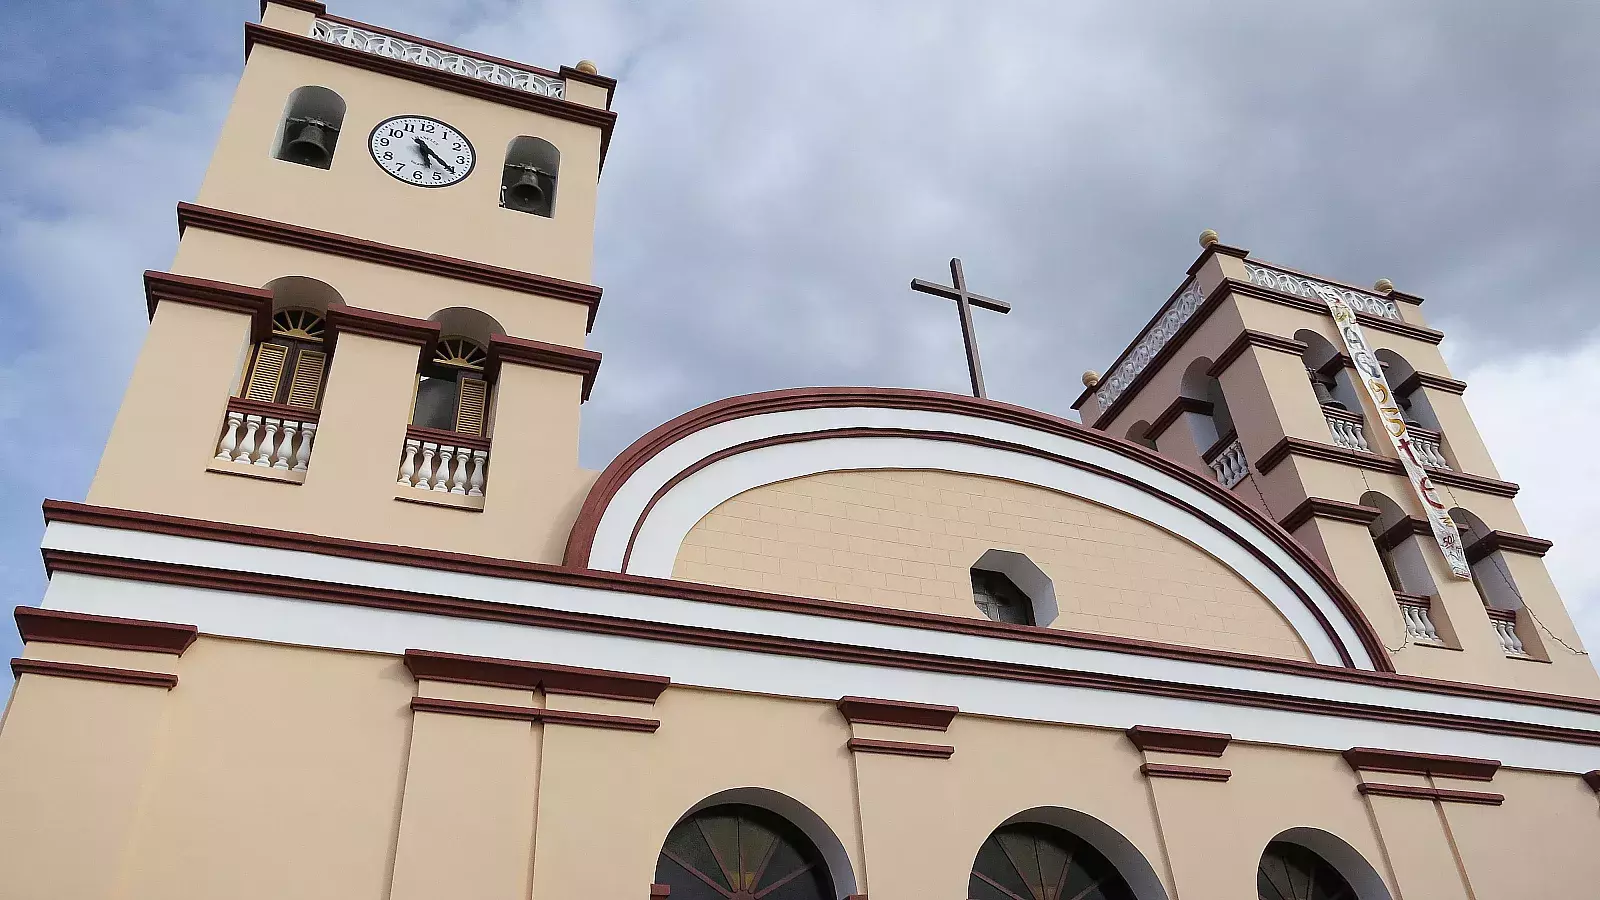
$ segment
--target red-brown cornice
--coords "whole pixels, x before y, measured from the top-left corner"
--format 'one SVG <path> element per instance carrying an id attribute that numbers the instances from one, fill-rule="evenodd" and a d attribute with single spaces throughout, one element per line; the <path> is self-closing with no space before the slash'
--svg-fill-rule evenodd
<path id="1" fill-rule="evenodd" d="M 418 345 L 426 356 L 440 336 L 442 326 L 437 322 L 353 307 L 340 303 L 330 304 L 325 318 L 328 331 L 327 343 L 331 352 L 340 336 L 348 334 Z"/>
<path id="2" fill-rule="evenodd" d="M 490 339 L 487 373 L 491 379 L 497 378 L 502 364 L 516 364 L 575 374 L 582 377 L 581 401 L 588 400 L 601 360 L 601 353 L 539 341 L 494 334 Z"/>
<path id="3" fill-rule="evenodd" d="M 1318 497 L 1309 497 L 1281 519 L 1280 523 L 1285 530 L 1291 533 L 1313 518 L 1322 518 L 1359 524 L 1365 526 L 1378 518 L 1381 514 L 1380 510 L 1358 504 Z"/>
<path id="4" fill-rule="evenodd" d="M 1151 751 L 1214 757 L 1221 757 L 1231 740 L 1231 734 L 1184 730 L 1141 725 L 1127 729 L 1126 734 L 1132 743 L 1142 751 Z"/>
<path id="5" fill-rule="evenodd" d="M 600 137 L 599 161 L 603 167 L 616 117 L 610 109 L 600 109 L 417 64 L 322 41 L 305 36 L 246 22 L 245 27 L 245 54 L 247 59 L 255 46 L 260 45 L 341 64 L 532 112 L 598 128 Z M 370 25 L 349 20 L 338 20 L 364 29 L 386 31 Z M 406 35 L 404 39 L 437 46 L 447 46 Z M 548 71 L 511 62 L 516 67 L 543 73 Z M 482 54 L 462 50 L 469 56 L 483 58 Z"/>
<path id="6" fill-rule="evenodd" d="M 1474 758 L 1357 747 L 1345 751 L 1342 755 L 1349 766 L 1356 771 L 1427 775 L 1477 781 L 1491 781 L 1501 765 L 1500 761 Z"/>
<path id="7" fill-rule="evenodd" d="M 196 626 L 79 613 L 24 606 L 17 606 L 14 612 L 18 632 L 24 642 L 41 642 L 99 647 L 112 649 L 151 652 L 181 656 L 197 637 Z"/>
<path id="8" fill-rule="evenodd" d="M 251 341 L 265 340 L 270 334 L 273 300 L 271 292 L 263 289 L 151 270 L 144 272 L 144 279 L 148 316 L 153 320 L 159 301 L 170 301 L 246 314 L 252 317 Z"/>
<path id="9" fill-rule="evenodd" d="M 1498 806 L 1504 802 L 1504 795 L 1497 793 L 1455 790 L 1415 786 L 1364 782 L 1357 785 L 1358 793 L 1363 795 L 1462 803 Z"/>
<path id="10" fill-rule="evenodd" d="M 853 752 L 928 758 L 947 759 L 953 755 L 955 748 L 948 745 L 861 738 L 852 738 L 847 741 L 847 748 Z"/>
<path id="11" fill-rule="evenodd" d="M 1161 435 L 1184 414 L 1192 412 L 1207 415 L 1213 414 L 1214 406 L 1211 402 L 1194 398 L 1179 396 L 1166 409 L 1151 422 L 1144 436 L 1151 440 L 1158 440 Z"/>
<path id="12" fill-rule="evenodd" d="M 1308 345 L 1301 341 L 1254 330 L 1246 329 L 1220 354 L 1206 373 L 1212 377 L 1218 377 L 1249 348 L 1254 347 L 1285 353 L 1298 357 L 1304 353 Z"/>
<path id="13" fill-rule="evenodd" d="M 1419 388 L 1428 388 L 1457 395 L 1464 394 L 1468 384 L 1460 380 L 1425 372 L 1413 372 L 1413 374 L 1394 387 L 1395 393 L 1400 396 L 1405 396 Z"/>
<path id="14" fill-rule="evenodd" d="M 927 704 L 849 696 L 838 700 L 837 707 L 846 720 L 853 724 L 884 725 L 938 731 L 945 731 L 960 710 L 954 706 Z"/>
<path id="15" fill-rule="evenodd" d="M 542 690 L 547 694 L 588 696 L 609 699 L 653 703 L 671 682 L 666 676 L 645 675 L 531 662 L 410 649 L 405 652 L 405 665 L 416 679 L 533 691 Z"/>
<path id="16" fill-rule="evenodd" d="M 587 308 L 587 328 L 592 329 L 602 293 L 600 287 L 381 243 L 188 203 L 178 203 L 177 212 L 180 234 L 190 227 L 408 270 L 450 279 L 581 304 Z"/>
<path id="17" fill-rule="evenodd" d="M 14 677 L 30 674 L 107 683 L 159 688 L 170 690 L 178 684 L 178 676 L 173 674 L 28 658 L 15 658 L 10 661 Z"/>
<path id="18" fill-rule="evenodd" d="M 1143 763 L 1139 771 L 1147 777 L 1220 782 L 1227 782 L 1231 777 L 1231 770 L 1224 768 L 1155 763 Z"/>
<path id="19" fill-rule="evenodd" d="M 554 724 L 648 733 L 654 733 L 660 726 L 659 720 L 643 718 L 533 707 L 526 707 L 427 697 L 413 697 L 410 706 L 414 712 L 427 712 L 452 715 L 527 722 L 531 724 Z"/>
<path id="20" fill-rule="evenodd" d="M 1342 463 L 1370 470 L 1394 474 L 1406 474 L 1401 460 L 1367 452 L 1357 451 L 1296 437 L 1285 437 L 1261 455 L 1256 465 L 1264 476 L 1291 456 Z M 1521 488 L 1514 483 L 1450 470 L 1429 468 L 1428 475 L 1436 483 L 1501 497 L 1514 497 Z"/>
<path id="21" fill-rule="evenodd" d="M 1553 545 L 1551 541 L 1526 535 L 1503 531 L 1491 531 L 1466 548 L 1466 552 L 1469 564 L 1474 563 L 1495 552 L 1503 551 L 1543 557 Z"/>

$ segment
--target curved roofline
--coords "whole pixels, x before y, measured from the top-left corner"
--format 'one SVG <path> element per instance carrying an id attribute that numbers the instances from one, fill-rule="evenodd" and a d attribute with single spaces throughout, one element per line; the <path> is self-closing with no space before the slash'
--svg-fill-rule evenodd
<path id="1" fill-rule="evenodd" d="M 790 389 L 731 397 L 687 412 L 644 434 L 614 459 L 598 477 L 588 493 L 571 530 L 564 555 L 565 567 L 587 569 L 599 526 L 612 500 L 633 474 L 668 447 L 690 435 L 723 422 L 770 413 L 822 408 L 873 407 L 953 414 L 1012 424 L 1088 443 L 1132 459 L 1211 497 L 1262 531 L 1324 590 L 1354 631 L 1378 672 L 1396 671 L 1385 645 L 1368 619 L 1325 566 L 1274 521 L 1191 468 L 1134 443 L 1066 419 L 1011 404 L 942 392 L 870 387 L 821 387 Z"/>

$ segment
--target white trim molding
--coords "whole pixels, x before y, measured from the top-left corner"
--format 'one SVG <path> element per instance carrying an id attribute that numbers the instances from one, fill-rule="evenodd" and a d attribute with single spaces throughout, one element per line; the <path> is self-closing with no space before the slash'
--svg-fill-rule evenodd
<path id="1" fill-rule="evenodd" d="M 601 515 L 587 564 L 590 568 L 669 579 L 682 542 L 694 525 L 721 503 L 751 489 L 809 475 L 838 470 L 903 469 L 937 470 L 998 478 L 1062 492 L 1132 515 L 1187 540 L 1238 574 L 1281 613 L 1320 664 L 1343 665 L 1346 654 L 1358 669 L 1377 668 L 1339 604 L 1313 573 L 1279 545 L 1278 539 L 1225 503 L 1131 455 L 1118 453 L 1089 441 L 1006 422 L 952 413 L 888 408 L 843 406 L 774 412 L 725 421 L 687 435 L 659 451 L 625 480 Z M 899 436 L 826 436 L 849 428 L 895 431 Z M 1072 465 L 994 444 L 1036 449 L 1085 466 Z M 773 438 L 807 435 L 807 440 L 772 443 Z M 951 441 L 950 435 L 970 437 L 989 443 Z"/>

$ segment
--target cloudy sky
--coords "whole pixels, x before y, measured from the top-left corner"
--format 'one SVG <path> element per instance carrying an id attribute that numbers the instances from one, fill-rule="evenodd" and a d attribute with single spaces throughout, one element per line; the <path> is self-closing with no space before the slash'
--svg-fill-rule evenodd
<path id="1" fill-rule="evenodd" d="M 656 422 L 723 396 L 802 384 L 868 384 L 964 391 L 965 373 L 953 309 L 905 287 L 910 277 L 944 278 L 947 257 L 962 255 L 973 289 L 1014 302 L 1010 317 L 978 312 L 990 396 L 1068 416 L 1084 368 L 1103 369 L 1181 279 L 1204 227 L 1266 259 L 1364 284 L 1380 276 L 1423 296 L 1474 413 L 1534 533 L 1557 541 L 1547 561 L 1592 646 L 1600 646 L 1600 556 L 1582 549 L 1600 537 L 1595 510 L 1600 463 L 1579 448 L 1600 437 L 1600 337 L 1593 310 L 1600 269 L 1596 243 L 1600 6 L 1551 0 L 1394 0 L 1316 4 L 1250 0 L 1219 2 L 777 2 L 329 0 L 333 12 L 552 68 L 587 56 L 622 81 L 614 106 L 620 118 L 601 188 L 595 279 L 606 291 L 592 345 L 607 358 L 585 417 L 583 463 L 596 468 Z M 83 498 L 146 325 L 138 273 L 168 265 L 175 244 L 174 203 L 194 196 L 241 64 L 241 21 L 256 18 L 256 0 L 87 0 L 0 6 L 0 322 L 0 584 L 6 604 L 36 604 L 42 591 L 39 500 Z M 0 654 L 16 652 L 10 623 L 0 626 Z"/>

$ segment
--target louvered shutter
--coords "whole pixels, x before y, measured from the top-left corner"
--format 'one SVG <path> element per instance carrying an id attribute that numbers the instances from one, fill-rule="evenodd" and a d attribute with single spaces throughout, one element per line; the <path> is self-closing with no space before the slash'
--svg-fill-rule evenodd
<path id="1" fill-rule="evenodd" d="M 482 436 L 485 417 L 487 390 L 487 383 L 479 378 L 461 377 L 459 384 L 459 399 L 457 409 L 455 432 L 473 436 Z"/>
<path id="2" fill-rule="evenodd" d="M 275 402 L 286 364 L 289 348 L 281 344 L 265 342 L 259 345 L 243 393 L 245 399 L 266 403 Z"/>
<path id="3" fill-rule="evenodd" d="M 290 381 L 287 401 L 288 405 L 312 410 L 317 407 L 327 359 L 326 353 L 317 350 L 301 349 L 296 358 L 293 374 Z"/>

